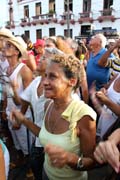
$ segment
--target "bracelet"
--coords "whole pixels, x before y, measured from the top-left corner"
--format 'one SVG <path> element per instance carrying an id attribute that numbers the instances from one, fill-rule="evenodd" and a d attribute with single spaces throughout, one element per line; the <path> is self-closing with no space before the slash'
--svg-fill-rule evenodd
<path id="1" fill-rule="evenodd" d="M 78 158 L 77 165 L 77 170 L 80 170 L 84 167 L 83 162 L 83 155 L 82 155 Z"/>

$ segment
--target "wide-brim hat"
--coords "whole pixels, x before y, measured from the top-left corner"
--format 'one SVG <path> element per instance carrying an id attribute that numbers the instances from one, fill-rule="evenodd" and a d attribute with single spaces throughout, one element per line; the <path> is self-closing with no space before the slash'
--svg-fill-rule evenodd
<path id="1" fill-rule="evenodd" d="M 1 28 L 0 31 L 0 36 L 4 36 L 6 38 L 13 38 L 14 36 L 10 30 L 6 28 Z"/>
<path id="2" fill-rule="evenodd" d="M 20 37 L 14 37 L 12 38 L 8 38 L 7 41 L 14 45 L 20 52 L 23 58 L 27 59 L 28 58 L 27 47 L 26 43 L 24 41 L 20 40 Z"/>

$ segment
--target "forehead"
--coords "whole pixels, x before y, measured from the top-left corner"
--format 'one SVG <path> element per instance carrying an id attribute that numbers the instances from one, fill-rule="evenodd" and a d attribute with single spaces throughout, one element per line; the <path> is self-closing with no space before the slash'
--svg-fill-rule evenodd
<path id="1" fill-rule="evenodd" d="M 63 72 L 63 68 L 61 67 L 59 63 L 54 62 L 50 60 L 48 63 L 47 67 L 47 71 L 50 72 Z"/>
<path id="2" fill-rule="evenodd" d="M 100 38 L 96 35 L 92 37 L 90 41 L 91 42 L 93 43 L 94 41 L 95 43 L 100 41 Z"/>

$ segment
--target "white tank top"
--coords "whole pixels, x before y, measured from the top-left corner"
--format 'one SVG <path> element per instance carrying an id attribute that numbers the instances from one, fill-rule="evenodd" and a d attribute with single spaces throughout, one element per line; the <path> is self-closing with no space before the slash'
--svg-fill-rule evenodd
<path id="1" fill-rule="evenodd" d="M 11 75 L 10 74 L 9 79 L 13 81 L 14 79 L 18 84 L 19 85 L 17 91 L 18 95 L 20 95 L 20 94 L 23 90 L 23 85 L 22 78 L 19 72 L 20 72 L 21 68 L 25 65 L 24 63 L 20 63 L 15 69 Z M 20 109 L 20 106 L 16 106 L 13 100 L 12 95 L 13 97 L 13 92 L 12 88 L 8 83 L 8 86 L 6 90 L 7 94 L 7 107 L 6 111 L 8 116 L 14 107 Z"/>
<path id="2" fill-rule="evenodd" d="M 101 137 L 102 138 L 105 133 L 109 128 L 116 120 L 118 118 L 116 114 L 111 111 L 105 104 L 103 107 L 103 110 L 98 121 L 97 131 L 97 135 Z M 114 81 L 115 83 L 116 79 L 120 78 L 120 73 L 111 84 L 109 88 L 108 89 L 107 94 L 110 99 L 115 103 L 120 105 L 120 93 L 115 91 L 113 85 L 114 87 Z"/>

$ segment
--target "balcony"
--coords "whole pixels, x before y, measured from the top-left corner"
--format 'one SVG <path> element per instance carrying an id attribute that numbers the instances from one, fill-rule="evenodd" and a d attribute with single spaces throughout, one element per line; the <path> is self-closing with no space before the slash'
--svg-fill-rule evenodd
<path id="1" fill-rule="evenodd" d="M 72 20 L 70 19 L 74 19 L 74 14 L 70 11 L 68 15 L 68 12 L 64 12 L 61 16 L 62 20 L 67 20 L 69 14 L 69 19 Z"/>
<path id="2" fill-rule="evenodd" d="M 60 19 L 59 24 L 63 25 L 68 23 L 67 22 L 67 21 L 69 17 L 69 22 L 74 25 L 76 21 L 74 19 L 74 14 L 70 11 L 68 15 L 68 12 L 64 12 L 61 16 L 60 14 L 61 18 L 61 21 Z"/>
<path id="3" fill-rule="evenodd" d="M 92 23 L 93 21 L 93 19 L 91 15 L 91 12 L 85 12 L 81 13 L 78 14 L 80 14 L 80 18 L 78 20 L 79 23 L 81 24 L 85 22 L 89 22 Z"/>
<path id="4" fill-rule="evenodd" d="M 98 18 L 98 20 L 100 23 L 104 21 L 110 21 L 114 22 L 115 21 L 115 17 L 116 16 L 112 15 L 112 9 L 105 9 L 100 11 L 101 14 Z"/>
<path id="5" fill-rule="evenodd" d="M 43 14 L 34 16 L 32 17 L 33 19 L 31 23 L 34 25 L 39 24 L 44 25 L 42 24 L 56 23 L 57 23 L 58 19 L 57 21 L 57 16 L 54 12 L 53 14 L 51 13 L 46 13 L 48 14 Z"/>
<path id="6" fill-rule="evenodd" d="M 24 27 L 25 26 L 31 26 L 30 18 L 22 18 L 21 21 L 20 26 Z"/>

